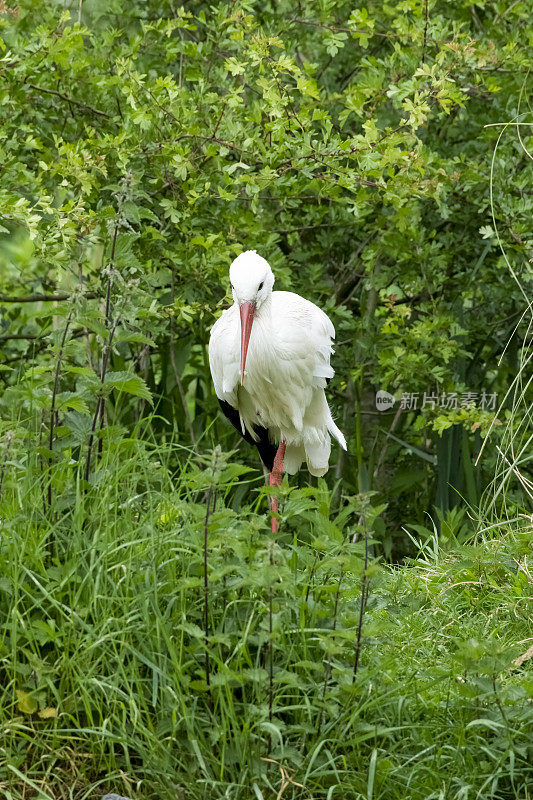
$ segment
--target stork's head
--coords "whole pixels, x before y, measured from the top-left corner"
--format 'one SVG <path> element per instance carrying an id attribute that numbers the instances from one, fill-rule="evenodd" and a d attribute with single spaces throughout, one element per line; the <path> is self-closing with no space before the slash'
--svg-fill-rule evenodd
<path id="1" fill-rule="evenodd" d="M 275 278 L 267 261 L 253 250 L 241 253 L 230 265 L 230 279 L 234 301 L 240 306 L 244 303 L 254 303 L 257 309 L 271 293 Z"/>
<path id="2" fill-rule="evenodd" d="M 246 357 L 255 313 L 271 294 L 275 278 L 267 261 L 252 250 L 244 252 L 233 261 L 230 267 L 230 277 L 234 302 L 239 305 L 241 322 L 241 361 L 240 366 L 241 386 L 244 382 L 244 377 Z"/>

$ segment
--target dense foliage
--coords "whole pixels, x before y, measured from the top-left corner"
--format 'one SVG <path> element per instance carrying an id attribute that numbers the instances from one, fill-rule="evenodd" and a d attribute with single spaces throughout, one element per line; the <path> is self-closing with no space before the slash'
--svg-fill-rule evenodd
<path id="1" fill-rule="evenodd" d="M 347 798 L 527 798 L 531 785 L 531 656 L 526 621 L 531 611 L 531 343 L 533 115 L 530 102 L 533 32 L 526 2 L 403 0 L 357 3 L 320 0 L 176 4 L 169 0 L 24 0 L 18 5 L 0 2 L 0 149 L 0 457 L 0 786 L 10 800 L 96 797 L 107 787 L 141 798 L 284 797 Z M 336 419 L 349 440 L 325 480 L 309 481 L 305 472 L 281 489 L 283 514 L 279 541 L 270 541 L 262 474 L 251 452 L 218 414 L 207 362 L 208 329 L 230 298 L 227 270 L 242 249 L 257 249 L 272 265 L 279 288 L 292 289 L 323 306 L 337 327 L 336 376 L 328 388 Z M 378 411 L 375 392 L 388 392 L 395 404 Z"/>
<path id="2" fill-rule="evenodd" d="M 376 531 L 387 554 L 405 552 L 403 524 L 426 524 L 435 504 L 444 515 L 463 498 L 474 507 L 495 468 L 496 448 L 486 447 L 477 467 L 472 466 L 488 428 L 498 437 L 510 400 L 506 395 L 519 369 L 530 314 L 523 317 L 531 284 L 531 132 L 528 98 L 532 29 L 523 25 L 526 3 L 372 3 L 356 8 L 344 3 L 175 5 L 89 1 L 62 13 L 57 3 L 31 2 L 3 13 L 2 148 L 1 349 L 7 386 L 2 409 L 20 409 L 23 432 L 41 414 L 36 432 L 55 454 L 85 461 L 91 429 L 98 436 L 106 418 L 116 431 L 131 430 L 153 397 L 157 419 L 152 424 L 158 441 L 177 435 L 184 446 L 235 445 L 236 437 L 217 415 L 205 354 L 209 330 L 220 306 L 228 301 L 227 265 L 242 248 L 257 248 L 272 263 L 279 288 L 291 288 L 318 302 L 331 315 L 337 330 L 336 379 L 331 388 L 335 413 L 350 442 L 348 456 L 339 455 L 334 474 L 347 492 L 377 490 L 389 506 Z M 376 410 L 375 391 L 394 392 L 397 403 L 387 414 Z M 60 427 L 49 438 L 51 405 Z M 71 477 L 52 477 L 60 493 Z M 513 501 L 523 503 L 519 483 Z M 127 404 L 126 392 L 142 400 Z"/>

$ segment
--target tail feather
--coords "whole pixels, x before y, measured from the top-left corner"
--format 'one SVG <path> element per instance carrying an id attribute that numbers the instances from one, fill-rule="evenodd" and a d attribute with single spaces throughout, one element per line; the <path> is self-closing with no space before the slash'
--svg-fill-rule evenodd
<path id="1" fill-rule="evenodd" d="M 288 474 L 293 475 L 298 472 L 305 457 L 305 451 L 302 445 L 287 445 L 284 462 L 284 471 Z"/>
<path id="2" fill-rule="evenodd" d="M 345 438 L 343 434 L 334 422 L 330 413 L 327 425 L 328 430 L 334 437 L 338 442 L 342 449 L 347 450 L 347 446 Z"/>
<path id="3" fill-rule="evenodd" d="M 316 427 L 311 427 L 309 431 L 309 436 L 304 438 L 305 455 L 309 472 L 313 475 L 318 476 L 323 476 L 328 470 L 331 451 L 331 441 L 330 434 L 336 439 L 341 447 L 345 450 L 347 449 L 345 437 L 334 422 L 323 391 L 317 398 L 321 401 L 317 416 L 322 418 Z"/>
<path id="4" fill-rule="evenodd" d="M 312 439 L 308 439 L 304 442 L 306 458 L 309 471 L 312 475 L 321 476 L 327 472 L 329 467 L 329 460 L 331 449 L 331 440 L 328 431 L 317 431 L 317 435 Z"/>

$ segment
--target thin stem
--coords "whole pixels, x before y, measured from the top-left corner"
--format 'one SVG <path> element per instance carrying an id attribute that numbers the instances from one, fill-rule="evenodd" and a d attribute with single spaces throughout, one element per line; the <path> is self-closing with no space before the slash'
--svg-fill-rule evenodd
<path id="1" fill-rule="evenodd" d="M 315 557 L 310 574 L 306 589 L 305 602 L 307 608 L 309 596 L 310 593 L 311 583 L 314 577 L 316 566 L 318 559 L 318 554 L 315 554 Z"/>
<path id="2" fill-rule="evenodd" d="M 44 419 L 44 409 L 41 413 L 41 416 L 39 430 L 39 463 L 41 480 L 39 481 L 40 485 L 41 492 L 43 505 L 43 511 L 45 515 L 47 511 L 46 496 L 44 486 L 44 471 L 42 449 L 43 435 L 43 431 L 45 426 Z"/>
<path id="3" fill-rule="evenodd" d="M 364 613 L 366 606 L 368 594 L 368 584 L 369 582 L 367 570 L 368 564 L 368 546 L 367 533 L 365 530 L 365 547 L 364 568 L 362 580 L 360 610 L 354 659 L 354 663 L 352 683 L 355 682 L 358 670 L 362 639 L 362 629 Z"/>
<path id="4" fill-rule="evenodd" d="M 209 646 L 209 593 L 208 570 L 208 536 L 209 520 L 212 510 L 214 510 L 216 503 L 216 493 L 210 488 L 207 495 L 206 502 L 206 512 L 204 524 L 204 545 L 203 549 L 204 571 L 204 610 L 205 650 L 205 673 L 207 686 L 210 687 L 210 669 Z M 213 508 L 211 510 L 211 498 L 214 494 Z"/>
<path id="5" fill-rule="evenodd" d="M 105 317 L 106 325 L 109 329 L 110 323 L 110 313 L 111 291 L 111 275 L 109 275 L 107 283 L 106 298 Z M 111 252 L 110 259 L 110 269 L 114 266 L 115 253 L 118 231 L 118 219 L 115 224 L 114 233 Z"/>
<path id="6" fill-rule="evenodd" d="M 150 364 L 150 356 L 151 348 L 149 344 L 145 344 L 142 348 L 138 356 L 133 361 L 134 366 L 138 365 L 142 372 L 143 378 L 146 383 L 148 380 Z M 137 406 L 137 422 L 139 422 L 143 415 L 146 402 L 144 398 L 139 398 Z M 138 436 L 141 437 L 141 429 L 139 425 L 138 430 Z"/>
<path id="7" fill-rule="evenodd" d="M 194 450 L 197 451 L 197 441 L 194 432 L 192 422 L 187 403 L 185 391 L 176 365 L 174 349 L 174 317 L 171 315 L 170 324 L 170 358 L 171 364 L 183 407 L 185 419 L 192 445 Z M 172 300 L 174 303 L 175 295 L 175 276 L 174 269 L 172 269 Z"/>
<path id="8" fill-rule="evenodd" d="M 8 459 L 10 454 L 12 442 L 12 434 L 8 431 L 5 450 L 3 455 L 2 466 L 0 472 L 0 499 L 2 494 L 2 488 Z"/>
<path id="9" fill-rule="evenodd" d="M 502 704 L 497 691 L 496 678 L 495 674 L 492 677 L 492 682 L 495 699 L 499 710 L 503 719 L 508 727 L 508 720 L 503 708 Z"/>
<path id="10" fill-rule="evenodd" d="M 103 429 L 105 421 L 105 401 L 103 397 L 100 398 L 99 429 L 100 433 Z M 99 460 L 101 456 L 103 448 L 103 439 L 100 435 L 98 442 L 97 455 L 97 460 Z"/>
<path id="11" fill-rule="evenodd" d="M 62 359 L 73 311 L 71 311 L 68 316 L 65 326 L 57 359 L 51 403 L 50 420 L 49 445 L 49 451 L 52 451 L 54 435 L 55 413 L 55 407 Z M 52 478 L 51 474 L 52 466 L 52 457 L 50 453 L 49 460 L 49 477 L 47 497 L 49 509 L 52 503 Z"/>
<path id="12" fill-rule="evenodd" d="M 103 396 L 99 396 L 97 403 L 90 434 L 85 472 L 85 481 L 88 482 L 90 471 L 92 449 L 96 427 L 100 414 L 100 409 L 104 401 Z M 103 386 L 107 369 L 107 366 L 113 338 L 115 330 L 118 324 L 118 319 L 112 328 L 102 363 L 101 384 Z"/>
<path id="13" fill-rule="evenodd" d="M 272 584 L 270 584 L 269 593 L 269 721 L 272 722 L 273 708 L 273 597 Z M 273 567 L 273 554 L 272 550 L 273 542 L 270 545 L 270 566 Z M 272 570 L 271 572 L 271 580 L 272 578 Z"/>
<path id="14" fill-rule="evenodd" d="M 115 224 L 111 253 L 110 257 L 109 270 L 106 292 L 105 317 L 105 324 L 108 330 L 111 328 L 111 303 L 112 271 L 114 264 L 116 246 L 118 230 L 118 219 Z M 105 419 L 105 401 L 102 395 L 99 405 L 99 430 L 103 430 Z M 101 436 L 98 443 L 98 457 L 102 456 L 103 440 Z M 102 384 L 105 376 L 104 359 L 102 365 Z M 110 352 L 108 347 L 107 354 Z"/>
<path id="15" fill-rule="evenodd" d="M 323 705 L 328 685 L 332 670 L 331 660 L 328 660 L 325 670 L 322 697 L 322 706 L 320 710 L 320 714 L 317 726 L 317 736 L 319 736 L 321 728 L 323 715 Z M 344 574 L 344 568 L 341 568 L 337 589 L 335 597 L 334 612 L 332 630 L 333 634 L 336 631 L 338 608 L 341 586 Z"/>

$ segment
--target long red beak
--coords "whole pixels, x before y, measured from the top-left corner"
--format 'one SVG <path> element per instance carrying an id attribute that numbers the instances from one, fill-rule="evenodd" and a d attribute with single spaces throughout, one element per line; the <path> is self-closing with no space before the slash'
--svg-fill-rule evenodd
<path id="1" fill-rule="evenodd" d="M 245 302 L 240 305 L 241 335 L 241 350 L 240 371 L 241 385 L 244 385 L 244 378 L 246 358 L 253 321 L 256 308 L 256 304 L 252 302 Z"/>

